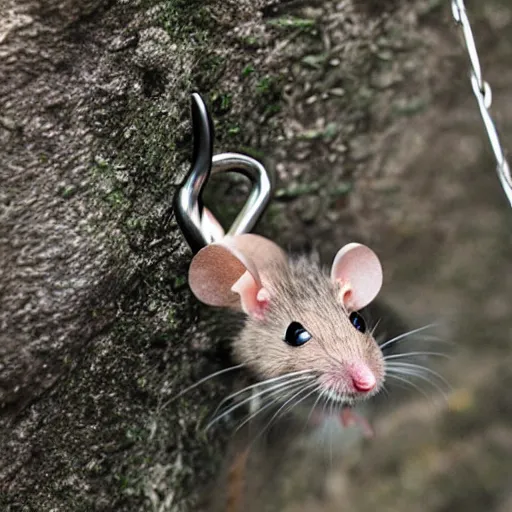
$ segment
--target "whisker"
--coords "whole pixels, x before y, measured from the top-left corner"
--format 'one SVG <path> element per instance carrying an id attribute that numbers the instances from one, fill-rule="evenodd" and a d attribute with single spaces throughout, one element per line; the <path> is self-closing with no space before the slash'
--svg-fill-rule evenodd
<path id="1" fill-rule="evenodd" d="M 282 416 L 295 407 L 301 402 L 306 399 L 313 394 L 321 389 L 321 385 L 319 385 L 312 390 L 303 397 L 295 401 L 294 404 L 292 400 L 301 393 L 311 388 L 311 386 L 307 386 L 303 388 L 300 392 L 295 394 L 291 399 L 287 401 L 287 403 L 292 401 L 292 404 L 288 407 L 289 408 L 281 413 Z M 274 419 L 278 417 L 279 414 L 286 404 L 285 403 L 274 415 L 267 424 L 260 432 L 257 437 L 263 434 L 266 429 L 271 425 Z M 253 442 L 257 439 L 256 437 Z"/>
<path id="2" fill-rule="evenodd" d="M 328 415 L 326 411 L 327 411 L 327 408 L 330 404 L 330 398 L 328 393 L 326 391 L 324 399 L 325 397 L 324 403 L 323 410 L 322 412 L 323 416 L 327 416 Z"/>
<path id="3" fill-rule="evenodd" d="M 452 388 L 451 384 L 439 373 L 427 367 L 420 365 L 412 363 L 402 362 L 397 362 L 387 365 L 391 368 L 408 368 L 421 370 L 430 374 L 438 378 L 443 384 L 447 386 L 448 390 Z"/>
<path id="4" fill-rule="evenodd" d="M 383 358 L 385 361 L 393 359 L 397 359 L 414 356 L 433 356 L 442 357 L 447 359 L 451 359 L 450 355 L 441 352 L 423 351 L 414 351 L 400 354 L 390 355 L 386 356 Z"/>
<path id="5" fill-rule="evenodd" d="M 297 405 L 316 391 L 322 386 L 316 383 L 304 386 L 296 393 L 284 403 L 272 417 L 259 433 L 253 440 L 251 444 L 255 442 L 257 438 L 263 434 L 270 426 L 274 420 L 278 417 L 280 412 L 291 402 L 292 402 L 291 408 L 289 410 Z M 293 402 L 294 398 L 301 395 L 305 391 L 311 390 L 311 391 L 294 403 Z"/>
<path id="6" fill-rule="evenodd" d="M 335 401 L 331 398 L 333 397 L 329 397 L 330 406 L 329 411 L 329 416 L 333 417 L 333 410 L 335 403 Z"/>
<path id="7" fill-rule="evenodd" d="M 453 343 L 443 339 L 441 337 L 431 334 L 424 334 L 421 339 L 423 340 L 421 341 L 433 341 L 445 344 L 452 345 L 453 345 Z"/>
<path id="8" fill-rule="evenodd" d="M 409 380 L 394 374 L 387 374 L 387 377 L 395 379 L 404 383 L 410 386 L 416 390 L 424 396 L 427 400 L 429 402 L 431 398 L 428 396 L 426 392 L 417 385 Z"/>
<path id="9" fill-rule="evenodd" d="M 324 419 L 327 415 L 326 410 L 330 399 L 326 389 L 323 391 L 324 397 L 322 412 L 322 416 Z M 326 449 L 327 439 L 324 435 L 323 437 L 323 447 L 324 451 Z"/>
<path id="10" fill-rule="evenodd" d="M 397 336 L 379 346 L 381 350 L 382 350 L 388 346 L 397 342 L 405 338 L 413 335 L 423 331 L 430 328 L 437 326 L 438 324 L 433 323 L 407 332 Z"/>
<path id="11" fill-rule="evenodd" d="M 236 403 L 236 404 L 217 416 L 209 422 L 205 428 L 205 431 L 207 431 L 216 423 L 224 417 L 225 417 L 235 410 L 251 400 L 263 395 L 278 390 L 276 389 L 284 388 L 287 386 L 302 383 L 302 380 L 310 380 L 306 377 L 302 377 L 296 382 L 281 382 L 263 390 L 256 394 L 252 394 L 240 402 Z"/>
<path id="12" fill-rule="evenodd" d="M 373 336 L 379 325 L 382 319 L 383 318 L 379 318 L 373 328 L 370 330 L 370 334 Z"/>
<path id="13" fill-rule="evenodd" d="M 333 463 L 333 430 L 330 424 L 329 433 L 329 438 L 330 460 L 330 465 L 332 471 Z M 335 402 L 331 397 L 329 397 L 330 401 L 330 406 L 329 417 L 332 421 L 333 413 L 333 409 Z"/>
<path id="14" fill-rule="evenodd" d="M 442 395 L 446 402 L 448 402 L 447 396 L 444 390 L 436 383 L 434 379 L 429 378 L 425 375 L 419 372 L 417 372 L 412 369 L 401 368 L 399 369 L 393 369 L 395 374 L 406 375 L 414 377 L 429 383 L 431 385 Z M 390 376 L 393 374 L 391 373 L 388 375 Z"/>
<path id="15" fill-rule="evenodd" d="M 235 432 L 236 432 L 262 412 L 272 406 L 276 405 L 276 403 L 279 403 L 280 398 L 287 398 L 293 393 L 303 386 L 301 382 L 296 384 L 289 390 L 285 390 L 285 396 L 281 395 L 277 395 L 277 396 L 270 400 L 270 403 L 258 408 L 255 412 L 251 414 L 236 428 Z"/>
<path id="16" fill-rule="evenodd" d="M 195 383 L 188 387 L 183 390 L 173 397 L 172 397 L 163 403 L 162 407 L 164 407 L 182 396 L 186 393 L 197 387 L 207 381 L 211 379 L 221 375 L 241 368 L 246 365 L 242 363 L 234 366 L 217 371 L 201 379 Z"/>
<path id="17" fill-rule="evenodd" d="M 319 391 L 320 391 L 323 386 L 320 384 L 315 387 L 307 394 L 303 397 L 298 400 L 293 404 L 289 408 L 288 410 L 290 411 L 297 406 L 297 405 L 305 400 L 313 394 L 318 392 Z M 283 415 L 285 414 L 289 411 L 285 411 L 284 410 Z M 309 387 L 308 385 L 307 389 L 311 389 L 310 385 Z"/>
<path id="18" fill-rule="evenodd" d="M 386 395 L 387 398 L 389 398 L 389 390 L 387 388 L 385 383 L 382 383 L 382 390 Z"/>
<path id="19" fill-rule="evenodd" d="M 270 407 L 275 406 L 280 403 L 280 398 L 288 398 L 290 395 L 292 393 L 298 389 L 298 387 L 294 387 L 290 392 L 285 393 L 285 397 L 278 395 L 270 399 L 268 403 L 262 406 L 257 408 L 257 410 L 249 415 L 239 424 L 235 430 L 235 433 L 239 431 L 242 427 L 251 421 L 257 416 Z"/>
<path id="20" fill-rule="evenodd" d="M 313 372 L 310 370 L 300 370 L 302 371 L 293 372 L 280 376 L 267 379 L 248 386 L 236 392 L 231 394 L 220 402 L 213 414 L 214 414 L 221 408 L 223 404 L 241 394 L 247 391 L 263 386 L 290 378 L 287 382 L 291 382 L 296 379 L 291 379 L 293 377 L 299 378 L 299 376 L 303 376 L 307 378 L 312 378 L 314 376 L 304 375 Z"/>
<path id="21" fill-rule="evenodd" d="M 335 404 L 335 413 L 338 418 L 345 405 L 344 403 L 340 401 L 336 401 Z"/>
<path id="22" fill-rule="evenodd" d="M 312 415 L 314 411 L 316 406 L 323 396 L 325 392 L 325 389 L 323 389 L 319 388 L 321 389 L 315 401 L 312 406 L 309 414 L 306 421 L 304 428 L 304 430 L 309 423 Z"/>

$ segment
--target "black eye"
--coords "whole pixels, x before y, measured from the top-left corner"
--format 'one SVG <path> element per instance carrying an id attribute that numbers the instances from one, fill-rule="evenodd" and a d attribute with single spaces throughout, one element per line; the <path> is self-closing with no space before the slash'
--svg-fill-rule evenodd
<path id="1" fill-rule="evenodd" d="M 364 320 L 360 314 L 356 312 L 352 312 L 349 317 L 349 319 L 352 325 L 359 331 L 363 333 L 367 332 L 366 331 L 366 325 Z"/>
<path id="2" fill-rule="evenodd" d="M 304 344 L 312 338 L 312 336 L 300 323 L 296 322 L 291 322 L 286 331 L 284 339 L 288 344 L 295 347 L 300 346 Z"/>

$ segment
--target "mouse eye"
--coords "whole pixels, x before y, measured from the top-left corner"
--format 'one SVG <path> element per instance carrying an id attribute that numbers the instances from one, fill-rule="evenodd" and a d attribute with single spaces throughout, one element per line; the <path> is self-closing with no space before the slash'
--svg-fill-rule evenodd
<path id="1" fill-rule="evenodd" d="M 312 338 L 312 336 L 300 323 L 296 322 L 291 322 L 288 327 L 285 333 L 284 341 L 290 345 L 295 347 L 300 346 L 304 344 Z"/>
<path id="2" fill-rule="evenodd" d="M 366 325 L 364 320 L 360 314 L 356 312 L 352 312 L 349 317 L 349 319 L 351 323 L 356 329 L 362 333 L 366 333 Z"/>

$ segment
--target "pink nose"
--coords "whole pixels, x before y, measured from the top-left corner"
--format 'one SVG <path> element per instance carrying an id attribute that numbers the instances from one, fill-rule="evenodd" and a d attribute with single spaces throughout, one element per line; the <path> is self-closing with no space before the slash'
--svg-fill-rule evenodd
<path id="1" fill-rule="evenodd" d="M 351 372 L 352 382 L 355 389 L 360 392 L 368 392 L 372 390 L 376 385 L 376 379 L 372 371 L 364 364 L 352 365 Z"/>

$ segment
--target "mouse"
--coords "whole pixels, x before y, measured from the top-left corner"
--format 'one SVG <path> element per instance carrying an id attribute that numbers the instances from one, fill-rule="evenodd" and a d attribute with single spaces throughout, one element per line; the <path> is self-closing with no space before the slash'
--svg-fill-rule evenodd
<path id="1" fill-rule="evenodd" d="M 205 246 L 195 254 L 190 264 L 188 278 L 190 288 L 195 297 L 204 304 L 240 312 L 245 316 L 240 332 L 232 339 L 232 354 L 235 361 L 249 369 L 258 381 L 275 382 L 275 389 L 281 381 L 307 385 L 308 393 L 323 397 L 346 408 L 374 396 L 383 386 L 385 375 L 385 363 L 383 353 L 359 311 L 374 300 L 382 287 L 383 275 L 381 263 L 375 252 L 365 245 L 353 242 L 345 245 L 338 250 L 329 269 L 323 267 L 314 259 L 306 255 L 290 256 L 276 243 L 260 235 L 249 233 L 232 236 L 223 236 L 220 226 L 211 226 L 217 230 L 217 241 Z M 345 415 L 345 421 L 352 422 L 355 417 Z"/>

